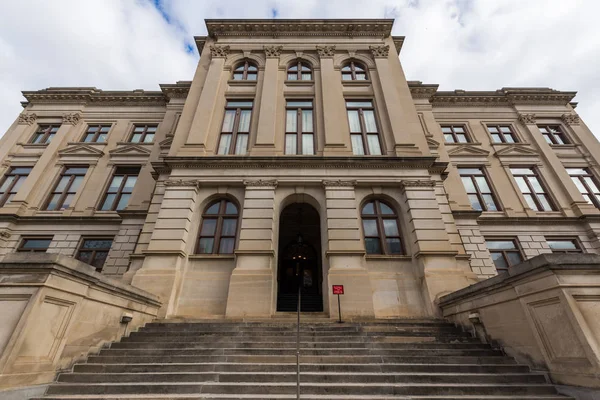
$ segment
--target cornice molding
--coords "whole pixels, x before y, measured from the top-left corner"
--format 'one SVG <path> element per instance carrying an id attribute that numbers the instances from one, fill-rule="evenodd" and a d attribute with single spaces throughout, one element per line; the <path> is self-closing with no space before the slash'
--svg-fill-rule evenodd
<path id="1" fill-rule="evenodd" d="M 400 182 L 400 186 L 402 189 L 410 187 L 424 188 L 431 188 L 436 186 L 436 182 L 435 181 L 425 180 L 403 180 Z"/>
<path id="2" fill-rule="evenodd" d="M 81 119 L 81 115 L 78 113 L 66 113 L 62 115 L 62 120 L 64 125 L 77 125 Z"/>
<path id="3" fill-rule="evenodd" d="M 526 125 L 529 124 L 535 124 L 536 122 L 536 115 L 532 113 L 527 114 L 523 113 L 520 113 L 518 116 L 519 121 L 524 124 Z"/>
<path id="4" fill-rule="evenodd" d="M 331 58 L 335 56 L 335 52 L 336 46 L 334 45 L 328 45 L 322 46 L 316 45 L 316 49 L 320 58 Z"/>
<path id="5" fill-rule="evenodd" d="M 337 37 L 376 37 L 385 38 L 390 36 L 394 19 L 356 19 L 352 20 L 336 19 L 306 20 L 299 19 L 295 20 L 286 19 L 266 20 L 223 20 L 207 19 L 206 24 L 208 35 L 213 38 L 228 37 L 284 37 L 288 36 L 303 37 Z"/>
<path id="6" fill-rule="evenodd" d="M 159 85 L 163 94 L 169 99 L 178 98 L 187 98 L 191 85 L 191 81 L 181 81 L 174 84 L 161 84 Z"/>
<path id="7" fill-rule="evenodd" d="M 210 48 L 211 56 L 214 58 L 226 58 L 229 54 L 230 50 L 230 46 L 228 45 L 223 46 L 219 45 L 211 45 Z"/>
<path id="8" fill-rule="evenodd" d="M 403 36 L 392 36 L 393 41 L 397 54 L 399 55 L 401 51 L 402 47 L 404 43 L 405 37 Z"/>
<path id="9" fill-rule="evenodd" d="M 188 187 L 199 188 L 200 186 L 200 180 L 196 179 L 189 180 L 179 179 L 175 179 L 171 180 L 164 181 L 164 185 L 168 187 Z"/>
<path id="10" fill-rule="evenodd" d="M 279 58 L 283 49 L 283 46 L 263 46 L 264 51 L 267 58 Z"/>
<path id="11" fill-rule="evenodd" d="M 106 105 L 125 106 L 132 105 L 155 106 L 165 106 L 169 99 L 162 92 L 138 90 L 130 91 L 105 91 L 95 88 L 83 88 L 50 88 L 37 91 L 23 91 L 22 94 L 28 100 L 22 105 L 33 104 L 67 104 L 90 105 Z"/>
<path id="12" fill-rule="evenodd" d="M 321 184 L 325 187 L 354 187 L 359 183 L 355 180 L 323 180 Z"/>
<path id="13" fill-rule="evenodd" d="M 37 115 L 34 113 L 20 113 L 18 119 L 18 124 L 21 125 L 33 125 L 37 119 Z"/>
<path id="14" fill-rule="evenodd" d="M 561 116 L 561 120 L 566 124 L 570 126 L 573 125 L 579 125 L 580 123 L 580 117 L 576 114 L 564 114 Z"/>
<path id="15" fill-rule="evenodd" d="M 388 45 L 380 45 L 378 46 L 369 46 L 370 51 L 371 51 L 374 58 L 387 58 L 389 54 L 390 46 Z"/>
<path id="16" fill-rule="evenodd" d="M 244 180 L 243 183 L 246 187 L 272 187 L 274 188 L 278 186 L 278 181 L 276 180 L 265 180 L 260 179 L 256 180 Z"/>

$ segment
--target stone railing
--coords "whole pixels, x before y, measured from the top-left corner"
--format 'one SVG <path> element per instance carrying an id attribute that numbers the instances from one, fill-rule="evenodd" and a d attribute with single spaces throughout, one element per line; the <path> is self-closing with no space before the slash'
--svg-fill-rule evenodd
<path id="1" fill-rule="evenodd" d="M 555 383 L 587 387 L 600 387 L 600 254 L 543 254 L 514 267 L 507 272 L 442 297 L 439 303 L 444 317 L 470 330 L 485 340 L 498 342 L 510 356 L 515 357 L 519 362 L 529 364 L 533 369 L 547 371 Z"/>
<path id="2" fill-rule="evenodd" d="M 75 362 L 86 357 L 91 352 L 97 352 L 105 343 L 116 340 L 154 319 L 160 306 L 157 297 L 139 289 L 114 280 L 96 272 L 93 267 L 64 255 L 41 253 L 15 253 L 6 255 L 0 264 L 0 390 L 53 382 L 57 372 L 68 368 Z"/>

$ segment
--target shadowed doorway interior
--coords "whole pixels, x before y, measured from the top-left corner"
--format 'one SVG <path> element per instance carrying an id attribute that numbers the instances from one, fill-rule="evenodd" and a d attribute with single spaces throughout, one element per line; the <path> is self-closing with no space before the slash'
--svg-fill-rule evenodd
<path id="1" fill-rule="evenodd" d="M 293 203 L 283 210 L 280 217 L 278 263 L 278 286 L 277 311 L 290 312 L 295 312 L 297 309 L 298 283 L 302 291 L 301 312 L 323 312 L 321 261 L 320 218 L 318 213 L 311 205 L 304 203 Z M 298 257 L 300 251 L 303 257 Z"/>

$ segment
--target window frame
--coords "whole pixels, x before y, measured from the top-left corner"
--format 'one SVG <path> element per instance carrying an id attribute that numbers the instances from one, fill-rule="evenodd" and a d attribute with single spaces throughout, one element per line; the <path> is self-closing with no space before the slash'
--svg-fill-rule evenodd
<path id="1" fill-rule="evenodd" d="M 466 124 L 440 124 L 440 128 L 441 128 L 444 139 L 444 144 L 460 144 L 473 143 L 467 129 Z M 456 134 L 455 130 L 458 126 L 463 129 L 462 134 L 466 137 L 466 142 L 460 142 L 457 137 L 457 133 Z M 451 135 L 454 141 L 449 143 L 446 139 L 447 133 Z M 452 132 L 448 133 L 444 132 L 444 128 L 450 128 Z"/>
<path id="2" fill-rule="evenodd" d="M 53 236 L 24 236 L 20 238 L 20 240 L 19 244 L 16 250 L 18 252 L 23 252 L 46 253 L 49 248 L 51 243 L 53 239 Z M 50 240 L 50 242 L 45 250 L 33 249 L 26 249 L 25 250 L 24 245 L 28 240 Z"/>
<path id="3" fill-rule="evenodd" d="M 365 244 L 365 251 L 367 256 L 377 255 L 396 256 L 401 256 L 406 255 L 406 251 L 402 237 L 402 232 L 399 214 L 395 208 L 390 205 L 387 201 L 376 198 L 371 198 L 363 203 L 360 210 L 361 222 L 361 226 L 363 237 Z M 386 236 L 383 220 L 395 220 L 398 231 L 398 236 Z M 381 252 L 379 254 L 367 252 L 366 239 L 369 238 L 375 238 L 379 241 Z M 364 224 L 365 220 L 376 220 L 378 236 L 367 236 L 365 231 Z M 400 253 L 393 253 L 388 249 L 387 239 L 398 239 L 400 244 Z M 363 211 L 368 204 L 374 203 L 374 214 L 364 214 Z M 392 210 L 395 214 L 383 214 L 381 211 L 381 203 L 382 203 Z"/>
<path id="4" fill-rule="evenodd" d="M 314 100 L 294 99 L 286 99 L 286 116 L 284 144 L 284 155 L 315 155 L 317 146 L 316 142 L 315 123 L 315 113 Z M 312 132 L 304 132 L 302 122 L 303 120 L 302 115 L 304 110 L 312 110 Z M 287 132 L 287 110 L 296 110 L 296 132 Z M 302 137 L 305 134 L 311 134 L 313 138 L 313 148 L 311 154 L 305 154 L 302 152 L 303 148 Z M 286 153 L 287 134 L 296 134 L 296 154 Z M 299 106 L 297 107 L 288 105 L 289 102 L 302 102 L 300 101 L 311 102 L 311 107 Z"/>
<path id="5" fill-rule="evenodd" d="M 259 72 L 258 66 L 255 62 L 247 59 L 243 60 L 245 61 L 240 62 L 233 68 L 231 80 L 236 81 L 243 81 L 254 82 L 258 81 L 258 70 Z M 256 75 L 256 79 L 248 79 L 249 69 L 250 65 L 256 68 L 256 71 L 250 71 L 250 74 Z M 242 75 L 242 79 L 235 79 L 235 75 L 241 73 L 237 70 L 241 67 L 239 66 L 243 66 Z"/>
<path id="6" fill-rule="evenodd" d="M 133 193 L 134 186 L 131 193 L 123 193 L 123 189 L 129 177 L 135 175 L 132 173 L 120 173 L 118 169 L 129 170 L 137 169 L 136 180 L 137 185 L 137 180 L 141 171 L 141 166 L 129 165 L 131 166 L 124 166 L 118 165 L 113 171 L 111 175 L 107 185 L 104 190 L 104 194 L 97 208 L 99 212 L 100 211 L 121 211 L 116 208 L 118 205 L 123 194 L 129 194 Z M 110 193 L 108 191 L 112 182 L 116 176 L 122 176 L 124 177 L 116 192 Z M 109 194 L 115 194 L 116 195 L 110 208 L 104 210 L 102 206 L 103 206 Z"/>
<path id="7" fill-rule="evenodd" d="M 585 253 L 585 252 L 578 238 L 574 237 L 568 237 L 560 236 L 558 237 L 546 236 L 545 239 L 552 253 L 558 253 L 556 254 L 566 253 Z M 572 242 L 575 246 L 576 250 L 570 250 L 566 249 L 562 250 L 555 250 L 551 248 L 549 242 L 553 241 L 567 241 Z"/>
<path id="8" fill-rule="evenodd" d="M 9 177 L 19 177 L 13 180 L 3 193 L 0 193 L 0 207 L 5 206 L 8 202 L 8 198 L 13 194 L 17 195 L 15 194 L 19 191 L 12 193 L 13 189 L 16 185 L 21 179 L 25 180 L 29 175 L 34 167 L 16 166 L 12 166 L 4 175 L 0 183 L 1 188 L 5 183 Z M 27 175 L 20 174 L 16 174 L 11 171 L 13 171 L 20 168 L 29 168 L 30 170 Z"/>
<path id="9" fill-rule="evenodd" d="M 158 124 L 146 124 L 142 123 L 138 124 L 134 123 L 132 128 L 131 133 L 127 142 L 135 144 L 151 144 L 155 143 L 156 136 L 158 129 Z M 145 127 L 141 135 L 140 140 L 136 142 L 132 141 L 135 134 L 140 133 L 135 131 L 139 127 Z M 145 142 L 144 140 L 149 133 L 154 135 L 151 142 Z M 156 128 L 153 132 L 148 132 L 148 128 Z"/>
<path id="10" fill-rule="evenodd" d="M 583 178 L 587 177 L 591 179 L 598 189 L 600 191 L 600 183 L 593 172 L 589 167 L 565 167 L 566 171 L 575 186 L 577 186 L 574 181 L 574 178 L 577 178 L 581 184 L 585 187 L 587 196 L 591 198 L 591 199 L 591 204 L 600 209 L 600 200 L 596 196 L 600 195 L 599 191 L 598 193 L 594 192 L 589 185 Z M 571 175 L 569 171 L 569 170 L 573 169 L 580 169 L 584 170 L 588 173 L 584 175 L 580 174 L 575 175 Z M 583 193 L 577 187 L 577 191 L 585 198 Z M 586 201 L 589 205 L 590 203 Z"/>
<path id="11" fill-rule="evenodd" d="M 531 208 L 525 197 L 527 194 L 531 196 L 538 209 L 532 211 L 541 212 L 553 212 L 557 211 L 557 206 L 549 191 L 545 181 L 543 179 L 537 166 L 525 165 L 512 165 L 508 167 L 517 189 L 523 198 L 527 207 Z M 544 192 L 540 194 L 545 196 L 550 206 L 550 210 L 546 210 L 542 207 L 538 198 L 538 194 L 529 180 L 526 176 L 535 176 L 537 179 Z M 531 193 L 523 193 L 518 184 L 517 177 L 523 177 L 525 182 Z M 533 173 L 533 175 L 520 175 L 522 174 L 515 175 L 511 169 L 530 169 Z"/>
<path id="12" fill-rule="evenodd" d="M 286 81 L 303 82 L 309 82 L 314 81 L 314 70 L 312 65 L 308 62 L 302 59 L 296 59 L 286 67 Z M 308 67 L 310 71 L 310 79 L 302 79 L 302 66 Z M 289 79 L 289 76 L 295 74 L 296 74 L 296 79 Z M 290 69 L 295 66 L 298 69 L 295 71 L 290 71 Z"/>
<path id="13" fill-rule="evenodd" d="M 110 131 L 112 128 L 112 124 L 88 124 L 80 141 L 80 143 L 96 143 L 105 144 L 109 141 L 107 140 L 103 142 L 98 142 L 98 139 L 102 133 L 106 133 L 107 138 Z M 94 134 L 92 141 L 88 141 L 90 142 L 85 141 L 86 137 L 90 134 L 89 129 L 94 127 L 99 129 L 94 133 Z M 104 132 L 101 132 L 101 129 L 105 127 L 108 127 L 108 131 Z"/>
<path id="14" fill-rule="evenodd" d="M 224 255 L 226 256 L 234 254 L 237 245 L 240 228 L 240 207 L 236 202 L 229 198 L 221 198 L 211 202 L 205 207 L 201 217 L 201 221 L 196 242 L 195 254 L 202 255 Z M 225 236 L 222 235 L 223 227 L 223 221 L 226 219 L 236 219 L 236 228 L 233 236 L 229 235 Z M 214 234 L 211 236 L 203 236 L 202 232 L 205 222 L 210 219 L 211 220 L 217 220 L 215 227 Z M 232 253 L 220 253 L 219 250 L 222 239 L 231 239 L 232 237 L 234 241 Z M 211 252 L 200 252 L 200 243 L 202 238 L 213 238 L 213 246 Z M 235 214 L 226 214 L 226 209 L 227 203 L 231 203 L 236 207 L 237 213 Z M 219 209 L 217 214 L 207 214 L 208 210 L 216 204 L 219 204 Z"/>
<path id="15" fill-rule="evenodd" d="M 524 253 L 519 241 L 517 237 L 484 237 L 484 241 L 487 249 L 490 254 L 490 258 L 493 260 L 492 253 L 501 253 L 504 260 L 508 266 L 506 269 L 498 269 L 495 263 L 494 264 L 495 269 L 498 273 L 506 271 L 510 268 L 518 264 L 512 264 L 509 257 L 507 257 L 506 253 L 518 253 L 521 259 L 521 263 L 527 260 Z M 511 241 L 515 245 L 515 249 L 490 249 L 487 244 L 487 242 L 492 242 L 494 241 Z"/>
<path id="16" fill-rule="evenodd" d="M 101 272 L 107 259 L 108 259 L 108 255 L 114 243 L 114 237 L 98 237 L 94 236 L 92 237 L 88 237 L 82 236 L 80 239 L 77 249 L 77 251 L 74 258 L 78 260 L 95 268 L 97 272 Z M 106 257 L 104 262 L 101 267 L 97 267 L 92 264 L 82 260 L 79 258 L 82 251 L 85 252 L 92 252 L 92 256 L 91 261 L 93 261 L 98 251 L 106 251 Z M 111 246 L 107 248 L 95 249 L 84 249 L 83 247 L 84 243 L 89 240 L 91 241 L 94 240 L 104 241 L 111 240 Z"/>
<path id="17" fill-rule="evenodd" d="M 476 210 L 479 211 L 493 212 L 502 211 L 502 207 L 490 179 L 489 174 L 484 166 L 461 165 L 456 167 L 461 178 L 461 182 L 463 177 L 467 177 L 471 178 L 471 180 L 477 192 L 472 194 L 476 195 L 482 207 L 482 210 Z M 490 193 L 483 193 L 480 188 L 479 185 L 474 177 L 481 176 L 485 179 L 487 184 L 490 189 Z M 483 194 L 489 194 L 492 198 L 496 207 L 496 210 L 489 210 L 483 198 Z M 462 169 L 478 169 L 481 171 L 481 175 L 462 175 L 460 171 Z M 465 190 L 468 196 L 471 195 L 465 186 Z"/>
<path id="18" fill-rule="evenodd" d="M 544 138 L 547 143 L 552 146 L 554 145 L 559 146 L 567 145 L 571 145 L 572 143 L 562 126 L 559 124 L 537 124 L 538 129 L 540 133 Z M 551 132 L 551 129 L 556 129 L 560 132 L 557 134 Z M 557 135 L 563 143 L 559 143 L 556 139 Z M 546 129 L 546 133 L 542 132 L 541 128 Z M 546 138 L 550 138 L 549 142 Z"/>
<path id="19" fill-rule="evenodd" d="M 381 125 L 379 122 L 375 103 L 373 99 L 364 100 L 356 99 L 349 99 L 345 98 L 346 113 L 346 117 L 350 133 L 351 147 L 352 147 L 352 135 L 359 135 L 359 132 L 351 132 L 350 119 L 348 116 L 348 111 L 353 110 L 358 111 L 359 117 L 359 122 L 361 127 L 361 131 L 360 133 L 362 140 L 364 156 L 367 156 L 373 155 L 368 144 L 368 134 L 375 134 L 372 132 L 367 132 L 366 125 L 364 118 L 364 110 L 373 111 L 375 124 L 376 124 L 378 141 L 380 146 L 381 154 L 375 154 L 375 156 L 381 156 L 385 154 L 385 147 L 382 138 Z M 364 107 L 362 106 L 349 108 L 348 102 L 371 102 L 371 107 Z M 363 156 L 363 155 L 352 154 L 355 156 Z M 354 153 L 354 149 L 352 148 L 353 153 Z"/>
<path id="20" fill-rule="evenodd" d="M 368 70 L 363 62 L 352 60 L 345 63 L 341 66 L 340 70 L 342 77 L 342 82 L 348 82 L 352 81 L 365 82 L 369 81 L 369 77 Z M 359 71 L 359 73 L 364 73 L 365 77 L 363 81 L 356 78 L 356 63 L 362 68 L 362 72 Z M 351 71 L 344 71 L 343 69 L 349 66 Z M 352 78 L 344 80 L 344 76 L 349 76 Z"/>
<path id="21" fill-rule="evenodd" d="M 38 129 L 34 133 L 29 142 L 29 144 L 48 145 L 56 135 L 61 126 L 62 125 L 56 124 L 45 124 L 43 125 L 38 125 Z M 40 132 L 42 134 L 41 138 L 43 138 L 38 142 L 34 141 Z M 51 132 L 53 128 L 57 128 L 55 132 Z M 41 129 L 44 128 L 46 129 Z"/>
<path id="22" fill-rule="evenodd" d="M 70 193 L 70 189 L 73 183 L 77 176 L 82 176 L 85 180 L 85 177 L 89 171 L 89 165 L 68 165 L 64 166 L 50 193 L 49 194 L 43 208 L 44 211 L 63 211 L 68 207 L 64 208 L 62 207 L 66 198 L 69 194 L 73 194 L 75 197 L 80 188 L 78 188 L 74 193 Z M 70 176 L 69 182 L 66 185 L 62 192 L 58 202 L 57 203 L 57 208 L 50 210 L 48 208 L 52 199 L 54 195 L 60 192 L 55 192 L 60 182 L 64 176 Z M 82 175 L 78 174 L 64 175 L 70 168 L 85 168 L 86 170 L 85 174 Z M 70 207 L 73 204 L 69 204 Z"/>
<path id="23" fill-rule="evenodd" d="M 492 144 L 507 144 L 522 143 L 516 132 L 515 128 L 510 124 L 485 124 L 487 133 L 490 137 Z M 506 141 L 505 137 L 505 133 L 501 129 L 502 127 L 506 127 L 509 129 L 512 136 L 514 140 L 514 142 Z M 493 127 L 498 130 L 498 134 L 501 138 L 500 142 L 493 141 L 493 135 L 497 133 L 490 132 L 489 127 Z"/>
<path id="24" fill-rule="evenodd" d="M 243 156 L 248 154 L 250 143 L 250 131 L 251 133 L 254 114 L 254 99 L 227 99 L 226 102 L 221 126 L 221 130 L 217 144 L 216 154 L 221 156 L 234 155 L 239 155 Z M 250 110 L 250 120 L 248 126 L 248 132 L 239 132 L 239 123 L 242 110 Z M 233 123 L 233 128 L 231 132 L 223 132 L 223 126 L 228 110 L 235 110 L 235 115 Z M 237 154 L 236 152 L 238 136 L 240 134 L 244 134 L 248 135 L 246 150 L 243 154 Z M 231 134 L 231 139 L 228 151 L 224 154 L 220 154 L 219 151 L 223 134 Z M 252 106 L 237 106 L 233 107 L 227 105 L 231 102 L 250 102 Z"/>

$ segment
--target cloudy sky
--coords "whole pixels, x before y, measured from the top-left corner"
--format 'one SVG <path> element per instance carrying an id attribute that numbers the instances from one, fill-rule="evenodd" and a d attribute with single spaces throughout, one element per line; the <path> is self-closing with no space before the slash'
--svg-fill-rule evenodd
<path id="1" fill-rule="evenodd" d="M 298 0 L 53 0 L 4 0 L 0 6 L 0 134 L 4 133 L 20 112 L 21 90 L 35 90 L 53 86 L 93 86 L 103 89 L 142 89 L 158 90 L 158 84 L 191 79 L 198 59 L 192 36 L 206 34 L 203 18 L 396 18 L 393 34 L 407 36 L 401 57 L 408 79 L 440 84 L 440 89 L 493 90 L 503 87 L 535 86 L 578 91 L 578 112 L 594 132 L 600 137 L 600 30 L 599 26 L 600 2 L 596 0 Z"/>

